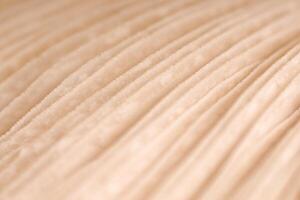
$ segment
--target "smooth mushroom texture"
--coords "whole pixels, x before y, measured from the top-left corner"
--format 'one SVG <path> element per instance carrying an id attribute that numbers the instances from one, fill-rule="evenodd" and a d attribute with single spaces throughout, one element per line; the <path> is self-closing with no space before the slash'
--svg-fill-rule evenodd
<path id="1" fill-rule="evenodd" d="M 0 200 L 186 200 L 300 200 L 300 0 L 294 0 L 47 0 L 0 0 Z"/>

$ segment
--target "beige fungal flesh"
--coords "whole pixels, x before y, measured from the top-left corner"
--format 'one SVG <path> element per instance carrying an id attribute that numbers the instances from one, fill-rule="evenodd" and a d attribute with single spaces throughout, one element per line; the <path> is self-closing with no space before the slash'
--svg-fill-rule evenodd
<path id="1" fill-rule="evenodd" d="M 190 199 L 213 200 L 300 200 L 300 1 L 296 0 L 65 0 L 0 0 L 0 200 L 186 200 Z"/>

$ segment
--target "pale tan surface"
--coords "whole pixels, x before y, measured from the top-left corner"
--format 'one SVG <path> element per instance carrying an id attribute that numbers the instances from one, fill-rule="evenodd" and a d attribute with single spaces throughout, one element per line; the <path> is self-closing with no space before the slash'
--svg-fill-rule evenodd
<path id="1" fill-rule="evenodd" d="M 121 200 L 134 199 L 180 200 L 193 199 L 216 200 L 232 199 L 239 200 L 249 199 L 268 200 L 300 200 L 300 1 L 292 0 L 77 0 L 0 0 L 0 200 Z"/>

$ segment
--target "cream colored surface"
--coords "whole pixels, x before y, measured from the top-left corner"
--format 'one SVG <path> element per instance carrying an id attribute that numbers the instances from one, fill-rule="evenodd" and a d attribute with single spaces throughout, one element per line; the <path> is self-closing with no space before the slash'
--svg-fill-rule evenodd
<path id="1" fill-rule="evenodd" d="M 192 199 L 215 200 L 300 200 L 300 2 L 295 0 L 70 0 L 0 0 L 0 200 L 145 200 L 183 200 Z"/>

